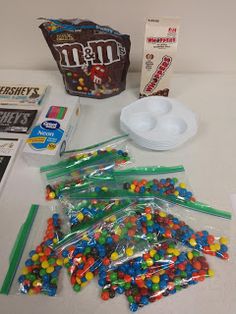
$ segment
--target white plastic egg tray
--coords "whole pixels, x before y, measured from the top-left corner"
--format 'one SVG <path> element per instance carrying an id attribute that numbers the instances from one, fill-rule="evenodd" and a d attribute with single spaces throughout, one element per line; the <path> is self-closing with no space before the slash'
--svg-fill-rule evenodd
<path id="1" fill-rule="evenodd" d="M 120 118 L 120 124 L 121 128 L 124 132 L 129 133 L 129 136 L 138 144 L 144 147 L 155 150 L 167 150 L 175 148 L 181 145 L 196 134 L 197 130 L 197 120 L 195 114 L 184 105 L 174 99 L 158 96 L 150 96 L 138 100 L 123 108 Z"/>

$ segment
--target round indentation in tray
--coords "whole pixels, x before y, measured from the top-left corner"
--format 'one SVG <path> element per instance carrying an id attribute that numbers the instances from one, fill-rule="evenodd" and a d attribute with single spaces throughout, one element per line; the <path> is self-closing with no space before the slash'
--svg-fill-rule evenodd
<path id="1" fill-rule="evenodd" d="M 156 120 L 150 113 L 146 112 L 138 112 L 140 113 L 135 113 L 129 116 L 128 119 L 128 124 L 131 129 L 138 131 L 149 131 L 153 129 L 156 125 L 157 121 Z"/>
<path id="2" fill-rule="evenodd" d="M 187 128 L 187 124 L 186 123 L 183 119 L 176 117 L 168 117 L 170 118 L 161 119 L 159 120 L 158 125 L 162 132 L 174 136 L 172 135 L 176 136 L 181 135 L 186 132 Z"/>
<path id="3" fill-rule="evenodd" d="M 164 97 L 159 99 L 156 97 L 150 97 L 150 98 L 146 100 L 146 97 L 145 99 L 147 102 L 147 107 L 148 111 L 149 111 L 156 114 L 161 115 L 167 114 L 168 112 L 172 110 L 172 106 L 171 102 L 167 99 L 163 99 Z"/>

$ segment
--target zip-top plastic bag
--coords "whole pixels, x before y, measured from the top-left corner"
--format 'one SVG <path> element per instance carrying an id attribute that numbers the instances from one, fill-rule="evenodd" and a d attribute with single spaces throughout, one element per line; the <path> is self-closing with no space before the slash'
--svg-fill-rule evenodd
<path id="1" fill-rule="evenodd" d="M 47 184 L 47 195 L 49 199 L 56 198 L 60 191 L 66 190 L 71 187 L 80 187 L 81 181 L 83 182 L 86 178 L 99 173 L 100 174 L 115 167 L 123 166 L 131 162 L 132 158 L 127 146 L 127 135 L 123 135 L 104 142 L 93 145 L 92 146 L 76 150 L 64 152 L 63 155 L 63 160 L 56 164 L 45 166 L 40 168 L 40 171 L 43 175 Z"/>
<path id="2" fill-rule="evenodd" d="M 206 258 L 198 252 L 194 250 L 187 249 L 175 241 L 169 240 L 155 245 L 141 256 L 137 258 L 131 259 L 115 268 L 106 272 L 100 268 L 98 284 L 102 287 L 101 299 L 106 300 L 115 297 L 116 294 L 125 294 L 130 304 L 131 311 L 135 311 L 140 307 L 154 301 L 157 296 L 159 298 L 173 294 L 182 289 L 204 280 L 205 278 L 214 276 L 214 271 L 210 269 Z"/>
<path id="3" fill-rule="evenodd" d="M 59 198 L 60 201 L 65 214 L 69 217 L 70 227 L 71 225 L 71 230 L 75 230 L 84 229 L 84 224 L 90 223 L 94 223 L 100 219 L 107 215 L 111 212 L 115 212 L 120 209 L 125 208 L 130 204 L 134 202 L 133 197 L 122 195 L 114 197 L 107 195 L 102 195 L 99 193 L 78 193 L 67 194 Z"/>
<path id="4" fill-rule="evenodd" d="M 138 256 L 145 250 L 151 247 L 153 243 L 157 243 L 164 238 L 168 238 L 168 234 L 162 233 L 158 230 L 160 225 L 154 223 L 151 219 L 151 215 L 157 208 L 139 207 L 134 203 L 123 209 L 116 211 L 98 221 L 95 225 L 90 223 L 84 226 L 84 231 L 75 231 L 65 236 L 63 240 L 59 242 L 56 248 L 58 254 L 64 258 L 64 264 L 67 267 L 73 289 L 78 292 L 84 286 L 97 274 L 101 266 L 107 267 L 111 265 L 116 265 L 124 262 L 128 259 Z"/>
<path id="5" fill-rule="evenodd" d="M 120 170 L 118 169 L 100 174 L 94 174 L 91 178 L 94 182 L 94 188 L 95 192 L 106 191 L 113 188 L 126 190 L 133 193 L 152 196 L 173 195 L 179 199 L 195 201 L 195 199 L 186 178 L 184 166 L 180 165 L 178 166 L 168 166 L 170 167 L 160 166 L 136 167 Z"/>
<path id="6" fill-rule="evenodd" d="M 22 226 L 16 239 L 16 241 L 9 259 L 9 267 L 2 285 L 1 290 L 1 294 L 20 294 L 33 295 L 42 294 L 50 296 L 56 296 L 58 285 L 58 279 L 61 268 L 63 264 L 63 260 L 58 257 L 53 248 L 56 243 L 62 239 L 64 232 L 68 232 L 67 227 L 64 225 L 61 217 L 55 209 L 51 210 L 46 207 L 42 207 L 38 205 L 32 205 L 25 222 Z"/>

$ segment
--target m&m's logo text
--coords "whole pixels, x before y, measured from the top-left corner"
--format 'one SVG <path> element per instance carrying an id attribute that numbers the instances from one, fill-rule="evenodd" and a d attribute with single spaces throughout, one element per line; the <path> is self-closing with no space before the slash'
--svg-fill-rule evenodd
<path id="1" fill-rule="evenodd" d="M 55 130 L 60 128 L 60 124 L 56 121 L 51 120 L 49 121 L 45 121 L 40 125 L 45 129 Z"/>
<path id="2" fill-rule="evenodd" d="M 144 92 L 152 92 L 156 87 L 160 81 L 162 77 L 163 77 L 170 66 L 172 62 L 172 57 L 165 55 L 162 59 L 161 63 L 158 65 L 156 70 L 152 76 L 151 79 L 144 89 Z"/>
<path id="3" fill-rule="evenodd" d="M 126 49 L 120 43 L 112 39 L 107 40 L 89 41 L 88 40 L 87 47 L 80 43 L 73 43 L 57 44 L 53 46 L 58 52 L 60 56 L 60 63 L 62 67 L 79 67 L 90 64 L 95 65 L 93 64 L 100 65 L 108 65 L 120 61 L 121 57 L 126 54 Z"/>

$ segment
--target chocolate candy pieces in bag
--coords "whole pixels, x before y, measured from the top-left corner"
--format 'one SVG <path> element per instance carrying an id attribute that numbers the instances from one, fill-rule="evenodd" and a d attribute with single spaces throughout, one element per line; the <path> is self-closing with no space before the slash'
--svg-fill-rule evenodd
<path id="1" fill-rule="evenodd" d="M 69 94 L 80 96 L 96 98 L 106 98 L 118 94 L 125 89 L 126 83 L 126 77 L 129 65 L 130 40 L 128 35 L 123 35 L 107 26 L 101 26 L 93 22 L 87 20 L 73 19 L 69 20 L 59 19 L 48 19 L 39 26 L 43 33 L 49 47 L 63 77 L 66 90 Z"/>

